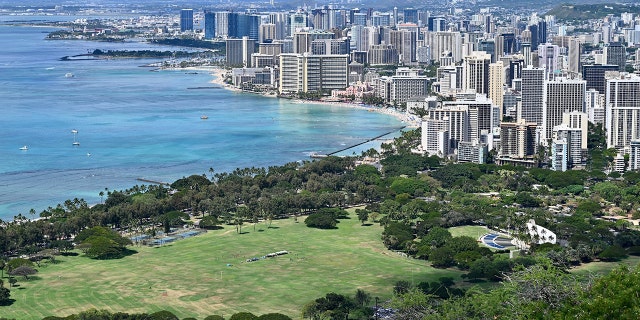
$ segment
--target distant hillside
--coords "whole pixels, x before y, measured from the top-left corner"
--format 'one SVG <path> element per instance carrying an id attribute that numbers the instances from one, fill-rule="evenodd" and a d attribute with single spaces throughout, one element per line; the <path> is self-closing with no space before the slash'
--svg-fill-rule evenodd
<path id="1" fill-rule="evenodd" d="M 546 15 L 554 15 L 559 20 L 577 20 L 600 19 L 605 17 L 610 14 L 616 16 L 620 16 L 621 13 L 627 12 L 636 13 L 636 14 L 640 13 L 640 5 L 636 4 L 562 4 L 555 7 L 546 13 Z"/>

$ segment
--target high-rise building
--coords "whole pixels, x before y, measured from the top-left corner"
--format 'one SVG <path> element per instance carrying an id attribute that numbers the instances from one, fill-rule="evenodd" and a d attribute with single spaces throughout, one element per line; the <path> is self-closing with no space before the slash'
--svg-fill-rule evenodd
<path id="1" fill-rule="evenodd" d="M 490 64 L 489 69 L 489 97 L 492 101 L 494 105 L 498 106 L 500 109 L 500 118 L 501 120 L 504 112 L 503 109 L 504 83 L 505 85 L 505 73 L 504 66 L 502 61 L 498 61 L 498 62 Z"/>
<path id="2" fill-rule="evenodd" d="M 522 87 L 521 94 L 522 98 L 521 109 L 518 115 L 518 119 L 525 119 L 526 122 L 533 123 L 540 126 L 542 125 L 543 117 L 544 90 L 545 70 L 541 68 L 526 67 L 522 71 Z"/>
<path id="3" fill-rule="evenodd" d="M 581 71 L 581 59 L 580 61 L 581 55 L 582 47 L 581 43 L 579 39 L 574 37 L 569 40 L 568 58 L 569 66 L 569 70 L 568 70 L 571 74 L 576 75 Z"/>
<path id="4" fill-rule="evenodd" d="M 449 148 L 450 144 L 449 130 L 450 122 L 448 117 L 441 119 L 432 119 L 428 118 L 422 121 L 421 128 L 421 145 L 423 150 L 430 156 L 435 155 L 441 157 L 445 157 L 450 154 Z"/>
<path id="5" fill-rule="evenodd" d="M 557 78 L 554 80 L 546 81 L 544 87 L 544 101 L 541 144 L 548 145 L 549 140 L 553 138 L 553 128 L 563 122 L 563 113 L 576 111 L 583 112 L 585 100 L 586 84 L 585 80 L 579 80 L 563 78 Z"/>
<path id="6" fill-rule="evenodd" d="M 380 44 L 378 45 L 371 45 L 367 55 L 367 59 L 370 65 L 374 66 L 377 65 L 393 65 L 398 63 L 398 57 L 397 49 L 393 45 L 387 44 Z"/>
<path id="7" fill-rule="evenodd" d="M 461 33 L 457 32 L 426 32 L 425 35 L 425 44 L 431 48 L 431 59 L 436 59 L 440 57 L 444 52 L 450 52 L 454 62 L 460 61 L 462 58 L 462 38 Z"/>
<path id="8" fill-rule="evenodd" d="M 607 79 L 606 102 L 606 122 L 607 142 L 608 148 L 615 148 L 620 152 L 625 152 L 630 146 L 631 141 L 640 139 L 640 77 L 634 75 L 624 74 L 613 77 Z"/>
<path id="9" fill-rule="evenodd" d="M 446 20 L 444 17 L 440 16 L 434 16 L 428 18 L 427 25 L 428 31 L 433 32 L 441 32 L 446 31 Z"/>
<path id="10" fill-rule="evenodd" d="M 603 51 L 604 57 L 606 64 L 618 66 L 618 71 L 624 71 L 626 64 L 626 47 L 622 43 L 616 42 L 611 42 L 604 46 Z"/>
<path id="11" fill-rule="evenodd" d="M 486 143 L 482 143 L 475 139 L 470 142 L 460 142 L 458 145 L 458 151 L 457 158 L 458 162 L 469 162 L 473 163 L 482 164 L 486 163 L 488 154 L 488 148 Z"/>
<path id="12" fill-rule="evenodd" d="M 477 94 L 471 94 L 467 95 L 457 95 L 455 101 L 443 101 L 443 108 L 448 108 L 457 107 L 466 108 L 467 112 L 468 122 L 466 137 L 464 141 L 470 142 L 474 140 L 483 141 L 482 136 L 482 132 L 492 132 L 493 127 L 499 127 L 499 116 L 496 111 L 497 108 L 493 104 L 485 95 Z"/>
<path id="13" fill-rule="evenodd" d="M 193 22 L 193 9 L 182 9 L 180 15 L 180 28 L 181 32 L 193 31 L 194 27 Z"/>
<path id="14" fill-rule="evenodd" d="M 594 65 L 584 65 L 582 68 L 583 79 L 587 81 L 587 89 L 594 89 L 602 94 L 606 92 L 606 82 L 605 73 L 609 71 L 618 71 L 618 66 L 614 65 L 606 65 L 596 64 Z"/>
<path id="15" fill-rule="evenodd" d="M 250 68 L 252 65 L 251 55 L 254 53 L 255 47 L 255 41 L 251 39 L 247 36 L 246 36 L 241 39 L 226 39 L 226 57 L 228 66 L 240 66 Z"/>
<path id="16" fill-rule="evenodd" d="M 258 42 L 263 44 L 266 40 L 270 40 L 277 39 L 277 29 L 276 24 L 270 23 L 264 23 L 266 24 L 261 24 L 259 28 L 259 33 Z"/>
<path id="17" fill-rule="evenodd" d="M 473 90 L 477 93 L 488 94 L 489 90 L 489 65 L 491 61 L 491 56 L 485 52 L 481 51 L 474 51 L 471 55 L 464 57 L 463 65 L 464 73 L 463 77 L 464 81 L 464 90 Z"/>
<path id="18" fill-rule="evenodd" d="M 365 13 L 354 13 L 352 23 L 352 25 L 357 25 L 366 26 L 367 24 L 367 14 Z"/>
<path id="19" fill-rule="evenodd" d="M 565 139 L 560 139 L 552 141 L 551 147 L 551 170 L 558 171 L 567 171 L 569 168 L 569 142 Z"/>
<path id="20" fill-rule="evenodd" d="M 280 94 L 306 92 L 329 92 L 335 89 L 345 89 L 348 85 L 348 55 L 315 55 L 308 53 L 303 54 L 280 54 L 280 85 L 279 90 Z"/>
<path id="21" fill-rule="evenodd" d="M 547 28 L 547 22 L 543 20 L 538 22 L 538 29 L 537 27 L 538 33 L 538 39 L 540 44 L 547 43 L 547 35 L 548 37 Z"/>
<path id="22" fill-rule="evenodd" d="M 561 70 L 560 61 L 560 50 L 559 46 L 545 43 L 538 46 L 539 66 L 540 67 L 545 69 L 547 74 L 553 74 L 557 70 Z"/>
<path id="23" fill-rule="evenodd" d="M 350 42 L 348 38 L 343 38 L 341 39 L 316 39 L 311 42 L 311 50 L 312 54 L 317 55 L 324 55 L 328 54 L 333 55 L 339 54 L 338 55 L 350 54 Z"/>
<path id="24" fill-rule="evenodd" d="M 585 108 L 588 115 L 588 121 L 596 124 L 600 124 L 604 125 L 605 121 L 605 114 L 604 99 L 605 95 L 600 93 L 594 89 L 588 89 L 585 96 Z"/>
<path id="25" fill-rule="evenodd" d="M 632 170 L 640 170 L 640 140 L 633 140 L 630 142 L 629 163 L 629 169 Z"/>
<path id="26" fill-rule="evenodd" d="M 387 102 L 392 103 L 403 103 L 414 97 L 427 95 L 429 81 L 427 77 L 421 75 L 415 70 L 407 68 L 400 68 L 396 71 L 396 75 L 389 77 L 380 77 L 374 81 L 373 86 L 376 90 L 376 94 Z"/>
<path id="27" fill-rule="evenodd" d="M 294 33 L 294 53 L 303 54 L 301 53 L 311 52 L 312 46 L 312 41 L 320 39 L 334 39 L 335 35 L 334 33 L 320 30 L 311 30 L 307 31 L 302 31 Z"/>
<path id="28" fill-rule="evenodd" d="M 297 32 L 304 30 L 308 27 L 307 16 L 306 12 L 302 11 L 297 11 L 299 12 L 293 13 L 290 16 L 290 35 L 293 36 Z"/>
<path id="29" fill-rule="evenodd" d="M 390 43 L 397 49 L 399 56 L 399 63 L 406 65 L 413 65 L 417 64 L 416 45 L 417 38 L 417 34 L 414 32 L 406 30 L 391 30 L 390 33 Z"/>
<path id="30" fill-rule="evenodd" d="M 572 129 L 576 129 L 581 131 L 581 139 L 579 142 L 580 149 L 587 149 L 588 122 L 588 114 L 585 112 L 575 111 L 570 112 L 564 112 L 561 126 L 562 125 Z"/>
<path id="31" fill-rule="evenodd" d="M 532 159 L 536 153 L 536 124 L 531 122 L 525 122 L 523 118 L 515 122 L 502 122 L 500 126 L 500 142 L 501 148 L 499 154 L 500 158 L 524 160 L 525 159 Z"/>
<path id="32" fill-rule="evenodd" d="M 216 25 L 215 29 L 217 38 L 218 37 L 228 37 L 229 33 L 229 18 L 230 12 L 216 12 L 215 15 L 215 21 Z"/>
<path id="33" fill-rule="evenodd" d="M 404 23 L 413 23 L 418 24 L 419 21 L 418 16 L 418 11 L 417 9 L 409 8 L 405 8 L 403 12 L 403 19 Z"/>
<path id="34" fill-rule="evenodd" d="M 205 33 L 204 37 L 206 40 L 210 40 L 216 37 L 216 29 L 215 12 L 205 11 L 204 15 L 205 21 Z"/>
<path id="35" fill-rule="evenodd" d="M 427 114 L 424 119 L 439 120 L 445 121 L 446 129 L 448 133 L 448 145 L 446 149 L 450 152 L 458 148 L 458 142 L 469 141 L 469 125 L 468 108 L 465 106 L 458 106 L 454 105 L 452 106 L 443 106 L 427 110 Z"/>

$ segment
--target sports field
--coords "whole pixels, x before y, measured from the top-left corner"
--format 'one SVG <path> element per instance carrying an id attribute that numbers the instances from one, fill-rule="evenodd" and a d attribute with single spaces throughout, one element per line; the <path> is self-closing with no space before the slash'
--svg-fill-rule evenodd
<path id="1" fill-rule="evenodd" d="M 415 282 L 432 281 L 444 276 L 459 278 L 459 272 L 430 268 L 426 261 L 407 259 L 385 249 L 380 240 L 382 229 L 378 224 L 363 227 L 353 213 L 350 220 L 341 220 L 336 230 L 308 229 L 301 220 L 298 224 L 291 219 L 274 221 L 268 230 L 263 222 L 254 230 L 252 225 L 245 224 L 242 234 L 236 234 L 235 227 L 230 226 L 160 247 L 133 247 L 138 253 L 119 260 L 98 261 L 79 256 L 58 257 L 60 263 L 39 267 L 38 279 L 26 281 L 20 279 L 19 286 L 11 289 L 11 297 L 16 300 L 12 305 L 0 307 L 0 316 L 19 319 L 38 319 L 50 315 L 63 316 L 92 308 L 133 313 L 169 310 L 181 318 L 194 317 L 201 319 L 208 315 L 217 314 L 228 317 L 237 312 L 246 311 L 259 315 L 270 312 L 279 312 L 300 319 L 300 310 L 305 303 L 331 292 L 353 295 L 358 287 L 384 300 L 388 298 L 396 281 L 405 280 Z M 249 262 L 244 260 L 285 249 L 290 254 Z"/>

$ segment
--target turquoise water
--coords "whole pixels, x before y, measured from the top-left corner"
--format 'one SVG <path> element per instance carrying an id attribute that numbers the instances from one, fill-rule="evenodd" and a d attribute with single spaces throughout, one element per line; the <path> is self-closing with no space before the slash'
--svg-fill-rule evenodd
<path id="1" fill-rule="evenodd" d="M 211 86 L 212 76 L 206 72 L 163 71 L 155 72 L 139 66 L 155 61 L 142 59 L 134 60 L 59 61 L 59 57 L 85 53 L 94 49 L 138 49 L 159 48 L 143 43 L 103 43 L 80 41 L 48 41 L 43 39 L 51 28 L 0 25 L 0 203 L 0 219 L 10 219 L 19 213 L 26 214 L 32 208 L 38 212 L 68 199 L 83 198 L 90 203 L 100 202 L 99 191 L 121 189 L 144 183 L 135 179 L 141 178 L 170 182 L 187 175 L 208 173 L 210 167 L 220 172 L 251 166 L 261 167 L 308 159 L 310 152 L 328 153 L 401 127 L 402 123 L 391 116 L 355 109 L 319 105 L 291 103 L 285 100 L 233 92 L 219 88 L 199 90 L 187 88 Z M 348 150 L 348 154 L 370 148 L 373 144 L 366 144 L 356 149 Z M 76 138 L 80 145 L 74 147 L 72 129 L 78 130 Z M 208 115 L 208 120 L 201 120 L 200 115 Z M 27 152 L 19 149 L 24 145 L 28 146 Z M 0 16 L 0 23 L 10 18 Z"/>

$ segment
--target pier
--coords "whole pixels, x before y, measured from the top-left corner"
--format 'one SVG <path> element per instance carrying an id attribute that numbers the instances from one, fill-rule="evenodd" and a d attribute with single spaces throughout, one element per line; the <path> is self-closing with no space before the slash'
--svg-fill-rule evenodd
<path id="1" fill-rule="evenodd" d="M 334 155 L 336 154 L 350 149 L 361 145 L 378 139 L 385 136 L 395 132 L 403 129 L 407 127 L 405 126 L 404 126 L 392 131 L 390 131 L 385 133 L 356 144 L 352 145 L 327 154 L 321 154 L 313 153 L 309 156 L 312 158 L 323 158 Z"/>
<path id="2" fill-rule="evenodd" d="M 170 184 L 171 183 L 165 182 L 154 180 L 142 178 L 136 178 L 137 181 L 145 182 L 160 185 L 164 185 L 169 186 Z"/>

